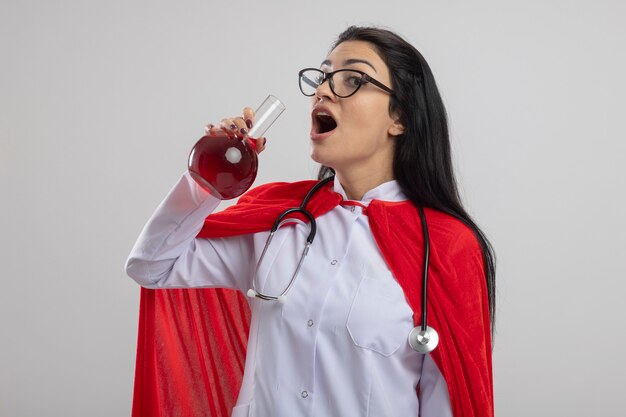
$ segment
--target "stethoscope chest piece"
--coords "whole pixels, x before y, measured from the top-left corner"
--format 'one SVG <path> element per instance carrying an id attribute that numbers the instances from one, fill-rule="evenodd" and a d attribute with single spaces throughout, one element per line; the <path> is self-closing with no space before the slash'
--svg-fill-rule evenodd
<path id="1" fill-rule="evenodd" d="M 437 346 L 439 342 L 439 337 L 437 332 L 431 327 L 427 326 L 426 330 L 422 330 L 421 325 L 413 328 L 409 334 L 408 341 L 412 349 L 420 353 L 424 354 L 432 352 Z"/>

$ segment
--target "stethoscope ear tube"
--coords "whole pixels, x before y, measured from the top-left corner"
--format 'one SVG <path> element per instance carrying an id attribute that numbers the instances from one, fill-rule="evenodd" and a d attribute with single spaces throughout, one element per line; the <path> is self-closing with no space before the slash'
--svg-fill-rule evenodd
<path id="1" fill-rule="evenodd" d="M 293 213 L 300 213 L 308 219 L 310 227 L 310 231 L 308 236 L 307 241 L 309 245 L 313 242 L 316 234 L 316 222 L 314 216 L 308 211 L 305 208 L 299 207 L 289 209 L 280 214 L 280 215 L 275 221 L 270 233 L 272 234 L 278 230 L 282 224 L 292 222 L 298 222 L 302 223 L 300 220 L 291 218 L 286 219 L 284 218 Z"/>
<path id="2" fill-rule="evenodd" d="M 316 235 L 316 222 L 314 216 L 305 208 L 311 198 L 321 187 L 334 179 L 334 177 L 329 177 L 320 181 L 308 192 L 300 206 L 286 210 L 280 214 L 274 223 L 256 267 L 252 282 L 252 288 L 247 291 L 247 296 L 251 298 L 256 298 L 268 301 L 277 301 L 281 304 L 285 303 L 287 294 L 291 288 L 302 266 L 303 262 Z M 289 223 L 296 223 L 305 224 L 302 220 L 295 218 L 287 218 L 291 213 L 300 213 L 308 219 L 310 228 L 306 243 L 295 271 L 284 291 L 279 295 L 272 295 L 266 294 L 257 289 L 256 282 L 260 266 L 264 258 L 275 232 L 284 224 Z"/>

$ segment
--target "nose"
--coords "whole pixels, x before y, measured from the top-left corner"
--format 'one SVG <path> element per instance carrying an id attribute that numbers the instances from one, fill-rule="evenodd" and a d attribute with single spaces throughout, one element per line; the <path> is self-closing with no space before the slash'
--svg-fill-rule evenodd
<path id="1" fill-rule="evenodd" d="M 330 87 L 330 82 L 331 82 L 329 78 L 326 78 L 317 88 L 315 93 L 315 97 L 319 100 L 326 98 L 330 99 L 332 101 L 336 100 L 337 97 L 335 96 Z"/>

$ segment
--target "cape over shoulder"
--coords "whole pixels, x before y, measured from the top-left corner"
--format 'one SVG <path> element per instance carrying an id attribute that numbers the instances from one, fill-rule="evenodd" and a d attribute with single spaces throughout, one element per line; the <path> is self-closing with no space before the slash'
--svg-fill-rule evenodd
<path id="1" fill-rule="evenodd" d="M 277 182 L 265 184 L 252 189 L 243 195 L 235 205 L 229 207 L 223 211 L 209 215 L 206 219 L 203 227 L 197 236 L 201 238 L 226 237 L 259 232 L 269 230 L 278 216 L 287 209 L 300 206 L 306 195 L 317 182 L 316 180 L 306 180 L 295 182 Z M 317 192 L 316 191 L 306 208 L 316 217 L 322 215 L 338 205 L 342 199 L 341 195 L 332 191 L 332 183 L 328 183 Z M 306 222 L 305 216 L 295 215 L 293 216 Z"/>
<path id="2" fill-rule="evenodd" d="M 374 200 L 367 209 L 370 219 L 370 226 L 380 248 L 386 258 L 396 258 L 399 252 L 408 259 L 415 261 L 421 262 L 424 243 L 421 222 L 417 207 L 409 200 L 398 202 L 383 202 Z M 484 272 L 482 267 L 483 261 L 482 249 L 473 230 L 461 220 L 447 213 L 427 207 L 424 208 L 428 229 L 430 244 L 430 255 L 431 265 L 436 265 L 438 270 L 452 270 L 461 265 L 474 263 L 473 273 L 476 277 L 483 276 Z M 390 242 L 403 242 L 401 248 L 394 244 L 390 246 Z"/>
<path id="3" fill-rule="evenodd" d="M 273 182 L 260 185 L 250 189 L 244 194 L 240 198 L 237 204 L 246 204 L 257 198 L 270 200 L 295 199 L 301 195 L 303 199 L 306 194 L 317 182 L 316 180 L 300 180 L 302 181 L 290 182 Z"/>

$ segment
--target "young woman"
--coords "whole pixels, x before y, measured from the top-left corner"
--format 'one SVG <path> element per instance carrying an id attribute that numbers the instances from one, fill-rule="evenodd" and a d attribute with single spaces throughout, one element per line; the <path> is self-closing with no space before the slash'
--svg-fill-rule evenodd
<path id="1" fill-rule="evenodd" d="M 311 197 L 308 208 L 314 214 L 317 232 L 306 257 L 302 257 L 311 221 L 292 223 L 278 230 L 264 253 L 272 222 L 283 209 L 299 205 L 316 182 L 265 185 L 250 191 L 232 210 L 211 214 L 220 202 L 185 174 L 157 209 L 140 236 L 127 261 L 127 273 L 145 288 L 224 287 L 250 294 L 251 319 L 243 379 L 232 416 L 493 416 L 491 333 L 493 323 L 495 277 L 492 252 L 489 243 L 461 205 L 453 175 L 445 109 L 428 64 L 414 47 L 392 32 L 378 28 L 350 27 L 341 34 L 321 66 L 300 71 L 300 89 L 312 98 L 311 157 L 322 166 L 319 179 L 333 177 Z M 440 340 L 432 352 L 421 352 L 409 343 L 409 336 L 425 314 Z M 241 116 L 222 120 L 220 126 L 206 128 L 213 133 L 221 129 L 244 136 L 255 121 L 248 107 Z M 423 260 L 428 259 L 427 311 L 423 311 Z"/>

